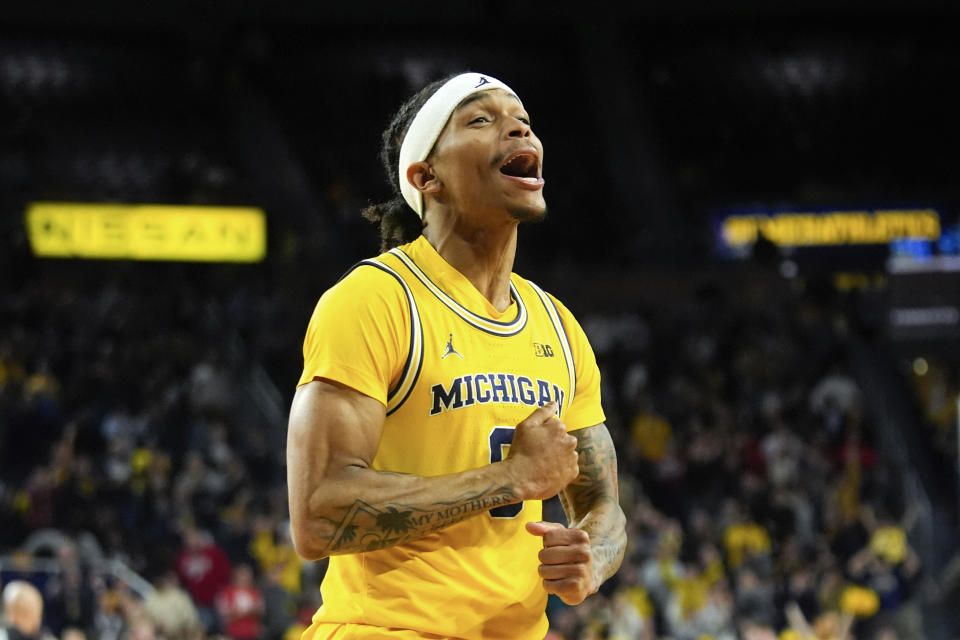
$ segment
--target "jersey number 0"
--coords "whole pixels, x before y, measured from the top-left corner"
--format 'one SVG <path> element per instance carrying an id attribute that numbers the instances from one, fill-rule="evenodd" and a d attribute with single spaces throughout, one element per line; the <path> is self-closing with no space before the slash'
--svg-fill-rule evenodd
<path id="1" fill-rule="evenodd" d="M 512 441 L 515 429 L 515 427 L 499 426 L 493 428 L 489 436 L 490 463 L 499 462 L 503 460 Z M 489 512 L 490 516 L 495 518 L 508 519 L 515 518 L 521 511 L 523 507 L 523 502 L 492 508 Z"/>

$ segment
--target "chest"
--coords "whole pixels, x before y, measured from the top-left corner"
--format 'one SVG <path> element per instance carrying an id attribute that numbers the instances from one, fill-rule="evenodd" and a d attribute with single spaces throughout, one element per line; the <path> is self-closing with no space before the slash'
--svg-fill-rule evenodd
<path id="1" fill-rule="evenodd" d="M 536 407 L 556 399 L 563 410 L 571 403 L 575 382 L 574 366 L 563 328 L 548 306 L 536 296 L 524 297 L 515 318 L 503 323 L 482 322 L 458 312 L 434 297 L 422 296 L 417 299 L 417 310 L 423 347 L 416 379 L 403 403 L 387 417 L 378 458 L 390 468 L 420 473 L 452 472 L 495 461 L 506 453 L 513 427 L 532 413 Z"/>
<path id="2" fill-rule="evenodd" d="M 568 361 L 569 351 L 564 344 L 564 334 L 540 299 L 522 299 L 516 318 L 508 322 L 484 324 L 451 309 L 446 305 L 427 297 L 417 300 L 423 328 L 423 352 L 421 372 L 410 399 L 431 417 L 476 407 L 484 407 L 497 415 L 525 417 L 534 408 L 554 399 L 566 400 L 572 380 L 573 363 Z"/>

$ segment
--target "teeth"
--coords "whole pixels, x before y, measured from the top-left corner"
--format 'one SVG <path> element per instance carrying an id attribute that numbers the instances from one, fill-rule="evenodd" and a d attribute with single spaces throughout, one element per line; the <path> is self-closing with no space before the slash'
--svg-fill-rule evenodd
<path id="1" fill-rule="evenodd" d="M 519 161 L 525 162 L 532 161 L 532 157 L 522 154 L 514 157 L 507 162 L 504 166 L 507 166 L 515 163 Z"/>
<path id="2" fill-rule="evenodd" d="M 539 184 L 540 178 L 536 175 L 538 171 L 537 162 L 535 158 L 528 154 L 519 154 L 503 164 L 501 167 L 502 172 L 515 178 L 523 180 L 532 185 Z M 512 166 L 517 164 L 517 168 Z"/>

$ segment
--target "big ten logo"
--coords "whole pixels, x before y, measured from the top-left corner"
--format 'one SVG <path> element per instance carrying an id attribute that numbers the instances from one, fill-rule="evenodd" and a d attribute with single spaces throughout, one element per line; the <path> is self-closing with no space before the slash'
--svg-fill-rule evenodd
<path id="1" fill-rule="evenodd" d="M 538 357 L 554 357 L 554 352 L 552 346 L 545 344 L 538 343 L 534 342 L 535 355 Z"/>

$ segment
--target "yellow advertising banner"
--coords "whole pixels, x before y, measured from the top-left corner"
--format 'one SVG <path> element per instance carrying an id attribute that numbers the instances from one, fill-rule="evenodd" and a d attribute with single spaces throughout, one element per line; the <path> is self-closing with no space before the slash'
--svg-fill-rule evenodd
<path id="1" fill-rule="evenodd" d="M 733 215 L 723 219 L 721 233 L 723 244 L 729 248 L 734 249 L 753 244 L 760 234 L 778 246 L 809 246 L 875 244 L 885 244 L 901 238 L 919 238 L 934 240 L 939 238 L 941 231 L 939 215 L 935 209 L 899 209 L 898 210 L 842 211 L 807 213 L 779 213 L 768 215 Z"/>
<path id="2" fill-rule="evenodd" d="M 89 203 L 37 202 L 28 207 L 25 221 L 31 249 L 38 257 L 219 262 L 260 262 L 266 255 L 266 224 L 264 212 L 257 207 L 231 207 Z"/>

